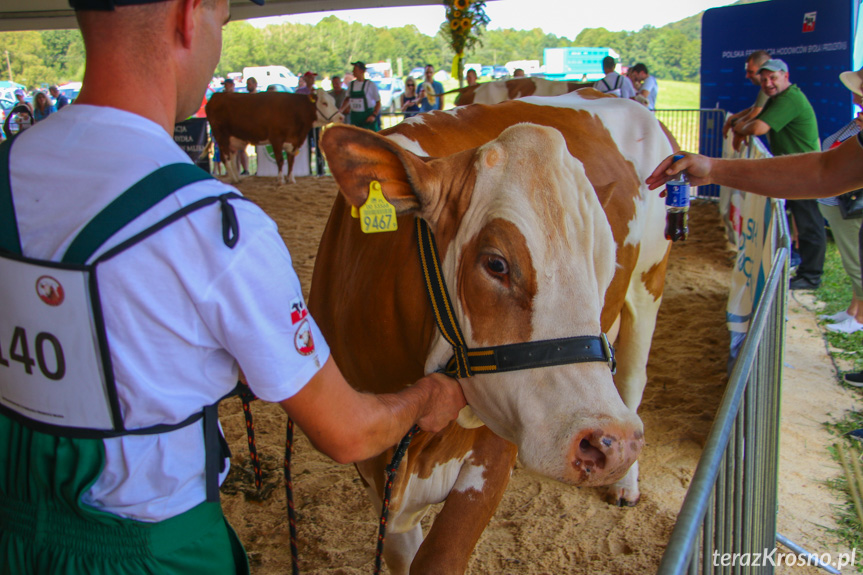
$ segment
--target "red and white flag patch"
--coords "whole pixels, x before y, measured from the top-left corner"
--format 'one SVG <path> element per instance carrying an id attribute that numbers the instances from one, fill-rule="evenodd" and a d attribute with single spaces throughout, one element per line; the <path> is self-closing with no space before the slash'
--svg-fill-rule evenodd
<path id="1" fill-rule="evenodd" d="M 304 302 L 302 298 L 297 298 L 291 302 L 291 317 L 292 325 L 295 325 L 307 317 L 308 311 Z"/>

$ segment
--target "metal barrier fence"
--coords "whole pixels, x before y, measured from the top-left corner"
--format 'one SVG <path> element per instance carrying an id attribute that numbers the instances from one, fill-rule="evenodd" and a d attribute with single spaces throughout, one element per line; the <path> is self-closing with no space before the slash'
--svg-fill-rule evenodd
<path id="1" fill-rule="evenodd" d="M 746 340 L 738 357 L 702 454 L 658 570 L 659 575 L 734 573 L 772 574 L 775 568 L 771 564 L 749 565 L 734 564 L 724 559 L 745 554 L 768 553 L 775 549 L 778 502 L 778 467 L 780 396 L 784 351 L 786 303 L 789 272 L 790 239 L 782 203 L 775 203 L 772 215 L 776 249 L 764 292 L 752 319 Z"/>

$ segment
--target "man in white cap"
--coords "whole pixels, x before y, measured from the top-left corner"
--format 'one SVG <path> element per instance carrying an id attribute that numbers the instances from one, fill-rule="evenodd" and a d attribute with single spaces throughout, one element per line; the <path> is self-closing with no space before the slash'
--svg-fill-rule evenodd
<path id="1" fill-rule="evenodd" d="M 0 573 L 116 575 L 151 573 L 174 575 L 247 575 L 248 562 L 239 540 L 223 516 L 218 488 L 228 472 L 228 452 L 218 424 L 217 403 L 235 389 L 240 367 L 252 391 L 263 400 L 279 403 L 318 449 L 341 463 L 368 459 L 395 445 L 414 424 L 435 433 L 452 421 L 466 402 L 457 381 L 434 373 L 399 393 L 386 396 L 358 393 L 345 381 L 303 299 L 303 291 L 275 223 L 257 206 L 195 166 L 173 140 L 174 125 L 196 111 L 221 55 L 222 30 L 230 18 L 229 0 L 72 0 L 86 51 L 86 73 L 77 103 L 0 146 L 0 161 L 8 176 L 0 179 L 0 340 L 13 350 L 0 364 Z"/>
<path id="2" fill-rule="evenodd" d="M 839 145 L 824 151 L 753 160 L 712 158 L 696 154 L 682 153 L 685 157 L 675 162 L 672 155 L 663 160 L 646 180 L 650 189 L 657 189 L 682 171 L 686 171 L 693 185 L 718 184 L 770 197 L 799 199 L 824 198 L 838 195 L 863 187 L 863 131 L 855 137 L 849 138 Z M 840 79 L 858 98 L 863 97 L 863 70 L 842 73 Z M 863 388 L 863 373 L 845 373 L 844 379 L 850 385 Z M 859 256 L 863 256 L 863 230 L 858 237 Z M 857 118 L 863 123 L 863 112 Z"/>
<path id="3" fill-rule="evenodd" d="M 799 87 L 791 83 L 787 64 L 782 59 L 769 59 L 759 69 L 762 89 L 769 98 L 762 113 L 756 118 L 745 123 L 739 122 L 732 127 L 733 131 L 742 136 L 767 136 L 771 153 L 775 156 L 812 152 L 820 149 L 817 121 L 813 108 Z M 814 199 L 788 199 L 787 205 L 795 221 L 797 233 L 797 246 L 801 261 L 794 276 L 789 283 L 790 289 L 816 289 L 820 285 L 826 250 L 826 236 L 824 220 Z"/>

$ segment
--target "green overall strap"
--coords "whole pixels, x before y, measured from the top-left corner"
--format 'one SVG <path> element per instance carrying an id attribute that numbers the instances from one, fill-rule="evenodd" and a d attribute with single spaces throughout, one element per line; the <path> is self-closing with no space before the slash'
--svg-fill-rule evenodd
<path id="1" fill-rule="evenodd" d="M 115 199 L 90 221 L 72 242 L 62 259 L 64 263 L 84 264 L 99 247 L 118 231 L 153 206 L 179 189 L 196 182 L 213 178 L 210 174 L 192 164 L 176 163 L 161 167 L 143 178 Z"/>
<path id="2" fill-rule="evenodd" d="M 17 255 L 22 254 L 20 240 L 11 192 L 11 173 L 9 169 L 9 159 L 13 138 L 0 144 L 0 250 Z"/>

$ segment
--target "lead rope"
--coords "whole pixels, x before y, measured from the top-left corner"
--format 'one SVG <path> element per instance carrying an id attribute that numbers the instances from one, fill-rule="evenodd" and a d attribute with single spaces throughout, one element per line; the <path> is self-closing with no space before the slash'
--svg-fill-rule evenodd
<path id="1" fill-rule="evenodd" d="M 293 488 L 290 469 L 293 446 L 293 431 L 294 423 L 290 416 L 287 422 L 284 461 L 283 465 L 289 527 L 292 570 L 292 575 L 299 575 L 296 521 L 293 497 Z M 242 385 L 239 395 L 241 400 L 246 426 L 247 438 L 254 476 L 255 487 L 260 492 L 262 485 L 262 472 L 261 463 L 257 453 L 254 425 L 250 405 L 256 398 L 247 385 Z"/>
<path id="2" fill-rule="evenodd" d="M 386 468 L 386 472 L 387 480 L 385 486 L 383 497 L 383 502 L 378 537 L 375 561 L 374 575 L 379 575 L 382 567 L 382 562 L 384 542 L 386 535 L 386 530 L 388 519 L 389 507 L 392 489 L 398 468 L 403 458 L 406 453 L 410 443 L 415 434 L 420 431 L 419 427 L 415 425 L 401 440 L 393 455 L 391 462 Z"/>
<path id="3" fill-rule="evenodd" d="M 289 525 L 292 568 L 292 575 L 299 575 L 298 556 L 297 535 L 295 511 L 293 497 L 293 488 L 291 476 L 291 460 L 293 445 L 293 433 L 294 423 L 292 419 L 288 417 L 286 429 L 286 442 L 284 460 L 284 471 L 285 487 Z"/>

